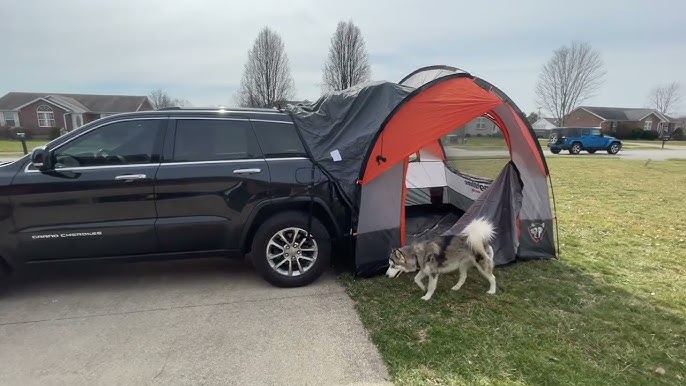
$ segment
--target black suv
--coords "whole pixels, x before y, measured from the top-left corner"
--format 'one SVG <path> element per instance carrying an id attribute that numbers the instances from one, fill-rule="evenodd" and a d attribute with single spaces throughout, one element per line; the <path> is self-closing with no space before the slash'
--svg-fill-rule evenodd
<path id="1" fill-rule="evenodd" d="M 189 109 L 170 109 L 157 111 L 121 114 L 100 119 L 64 135 L 17 161 L 0 165 L 0 214 L 0 269 L 6 273 L 24 264 L 84 260 L 134 260 L 211 256 L 248 256 L 259 273 L 273 285 L 288 287 L 306 285 L 320 276 L 330 263 L 333 242 L 347 237 L 350 227 L 348 210 L 325 175 L 311 161 L 289 116 L 276 110 L 251 109 L 211 110 Z"/>

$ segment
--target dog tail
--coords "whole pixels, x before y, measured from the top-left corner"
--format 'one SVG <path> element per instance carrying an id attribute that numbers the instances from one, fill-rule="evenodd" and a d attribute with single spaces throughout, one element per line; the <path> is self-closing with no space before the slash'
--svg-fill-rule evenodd
<path id="1" fill-rule="evenodd" d="M 491 259 L 490 255 L 487 251 L 487 248 L 490 242 L 493 238 L 495 234 L 495 230 L 491 222 L 482 217 L 471 221 L 464 229 L 461 233 L 467 238 L 467 242 L 471 249 L 486 259 Z"/>

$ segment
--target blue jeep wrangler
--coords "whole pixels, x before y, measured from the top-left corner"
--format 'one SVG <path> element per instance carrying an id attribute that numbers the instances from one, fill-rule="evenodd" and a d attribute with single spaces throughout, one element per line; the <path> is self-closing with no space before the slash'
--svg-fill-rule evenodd
<path id="1" fill-rule="evenodd" d="M 622 142 L 618 139 L 603 134 L 599 128 L 566 127 L 552 129 L 549 136 L 548 142 L 548 146 L 553 154 L 557 154 L 564 150 L 568 150 L 570 154 L 578 154 L 583 150 L 592 154 L 599 150 L 605 150 L 609 154 L 616 154 L 622 149 Z"/>

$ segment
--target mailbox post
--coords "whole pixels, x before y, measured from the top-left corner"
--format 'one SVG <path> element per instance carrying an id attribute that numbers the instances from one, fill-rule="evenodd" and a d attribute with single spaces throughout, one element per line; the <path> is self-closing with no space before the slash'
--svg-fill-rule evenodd
<path id="1" fill-rule="evenodd" d="M 28 151 L 26 141 L 26 133 L 22 132 L 17 132 L 16 135 L 20 140 L 22 144 L 24 155 L 28 154 Z"/>

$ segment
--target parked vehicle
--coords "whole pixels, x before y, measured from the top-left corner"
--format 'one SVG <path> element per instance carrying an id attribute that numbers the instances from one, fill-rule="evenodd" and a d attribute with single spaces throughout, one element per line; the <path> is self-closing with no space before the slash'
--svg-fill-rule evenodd
<path id="1" fill-rule="evenodd" d="M 320 276 L 330 263 L 333 243 L 346 240 L 351 216 L 328 179 L 311 161 L 288 114 L 273 110 L 253 109 L 221 110 L 172 109 L 160 111 L 121 114 L 100 119 L 62 136 L 17 161 L 0 165 L 1 204 L 0 237 L 0 269 L 13 270 L 27 264 L 50 263 L 79 260 L 119 260 L 134 261 L 208 256 L 249 257 L 257 271 L 273 285 L 288 287 L 306 285 Z"/>
<path id="2" fill-rule="evenodd" d="M 616 154 L 622 149 L 622 143 L 619 139 L 603 134 L 599 128 L 564 127 L 552 129 L 548 140 L 548 146 L 553 154 L 557 154 L 564 150 L 568 150 L 570 154 L 579 154 L 582 150 L 592 154 L 599 150 L 605 150 L 609 154 Z"/>

